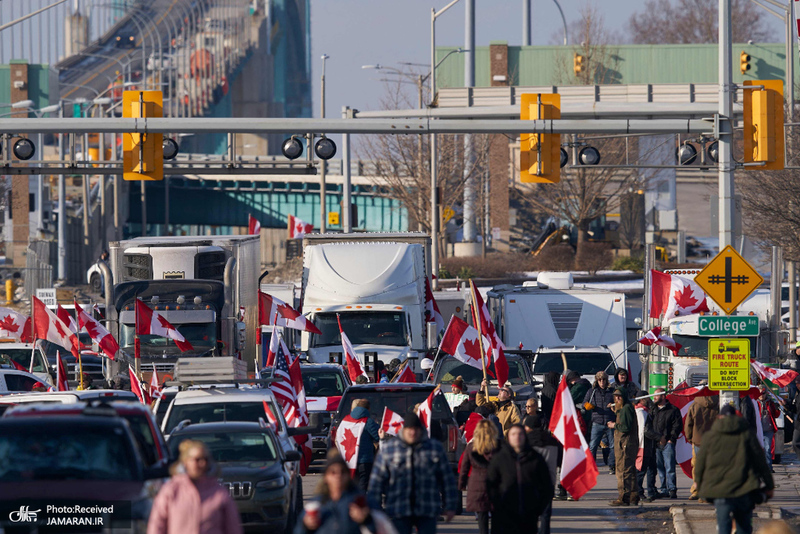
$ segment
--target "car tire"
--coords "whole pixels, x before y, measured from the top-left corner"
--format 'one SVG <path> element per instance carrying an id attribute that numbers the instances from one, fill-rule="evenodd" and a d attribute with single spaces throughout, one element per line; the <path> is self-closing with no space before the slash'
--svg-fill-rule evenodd
<path id="1" fill-rule="evenodd" d="M 95 292 L 100 292 L 102 288 L 102 281 L 101 277 L 99 273 L 92 273 L 90 279 L 90 283 L 91 289 Z"/>

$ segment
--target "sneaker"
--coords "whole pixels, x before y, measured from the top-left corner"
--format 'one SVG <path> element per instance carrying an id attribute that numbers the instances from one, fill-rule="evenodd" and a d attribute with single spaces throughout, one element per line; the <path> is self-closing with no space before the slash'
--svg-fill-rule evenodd
<path id="1" fill-rule="evenodd" d="M 613 501 L 609 502 L 609 505 L 613 507 L 628 506 L 630 504 L 620 499 L 618 499 Z"/>
<path id="2" fill-rule="evenodd" d="M 565 494 L 563 495 L 559 493 L 558 493 L 554 496 L 554 500 L 561 501 L 569 500 L 569 497 Z"/>
<path id="3" fill-rule="evenodd" d="M 566 499 L 568 501 L 574 501 L 575 499 L 570 495 L 568 495 Z"/>
<path id="4" fill-rule="evenodd" d="M 677 491 L 675 490 L 673 490 L 669 492 L 669 498 L 672 499 L 677 499 Z M 666 497 L 666 496 L 667 495 L 663 496 Z"/>
<path id="5" fill-rule="evenodd" d="M 607 472 L 611 475 L 615 475 L 615 467 L 610 467 L 609 472 Z"/>

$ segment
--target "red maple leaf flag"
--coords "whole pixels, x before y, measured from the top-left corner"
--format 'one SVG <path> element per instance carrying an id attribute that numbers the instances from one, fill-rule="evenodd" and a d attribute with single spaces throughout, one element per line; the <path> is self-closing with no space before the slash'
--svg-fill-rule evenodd
<path id="1" fill-rule="evenodd" d="M 385 406 L 380 428 L 388 435 L 398 436 L 402 427 L 405 419 L 397 413 Z"/>
<path id="2" fill-rule="evenodd" d="M 433 404 L 437 396 L 442 396 L 442 401 L 447 402 L 443 398 L 443 393 L 438 385 L 431 393 L 423 403 L 421 403 L 418 409 L 417 414 L 428 434 L 429 438 L 431 434 L 431 423 L 433 415 Z"/>
<path id="3" fill-rule="evenodd" d="M 508 379 L 509 368 L 504 353 L 505 347 L 497 332 L 493 323 L 487 307 L 480 293 L 475 286 L 471 279 L 470 282 L 471 289 L 480 321 L 479 330 L 481 334 L 489 339 L 491 350 L 486 350 L 487 355 L 490 355 L 494 365 L 495 375 L 498 381 L 499 386 L 505 385 Z"/>
<path id="4" fill-rule="evenodd" d="M 661 333 L 661 328 L 657 326 L 647 332 L 643 337 L 638 340 L 639 343 L 648 346 L 655 344 L 661 346 L 668 348 L 676 357 L 682 345 L 674 341 L 672 337 Z"/>
<path id="5" fill-rule="evenodd" d="M 309 420 L 305 389 L 303 381 L 299 358 L 295 358 L 293 362 L 289 365 L 289 373 L 296 400 L 296 413 L 295 417 L 291 419 L 287 419 L 287 425 L 291 427 L 304 427 L 308 426 Z M 300 463 L 300 473 L 304 476 L 307 472 L 308 468 L 312 462 L 313 452 L 311 445 L 311 437 L 305 434 L 293 436 L 303 455 L 303 458 Z"/>
<path id="6" fill-rule="evenodd" d="M 57 317 L 68 327 L 70 331 L 76 334 L 79 332 L 78 324 L 74 317 L 64 308 L 59 303 L 57 306 L 56 313 Z"/>
<path id="7" fill-rule="evenodd" d="M 38 339 L 43 339 L 65 348 L 78 358 L 80 353 L 80 346 L 77 336 L 69 330 L 69 327 L 50 310 L 47 307 L 43 302 L 36 297 L 32 295 L 33 306 L 34 326 L 34 330 Z"/>
<path id="8" fill-rule="evenodd" d="M 288 224 L 289 238 L 292 239 L 303 238 L 307 233 L 311 233 L 313 230 L 313 225 L 305 222 L 302 220 L 290 214 L 288 216 Z"/>
<path id="9" fill-rule="evenodd" d="M 0 308 L 0 336 L 5 337 L 11 337 L 22 342 L 31 342 L 31 331 L 30 318 L 9 308 Z"/>
<path id="10" fill-rule="evenodd" d="M 141 301 L 138 297 L 136 300 L 136 324 L 135 329 L 137 335 L 152 335 L 172 339 L 182 352 L 193 350 L 191 343 L 187 341 L 184 336 L 159 313 L 151 309 Z"/>
<path id="11" fill-rule="evenodd" d="M 69 391 L 68 378 L 65 366 L 62 359 L 60 355 L 60 351 L 57 351 L 56 360 L 56 391 Z"/>
<path id="12" fill-rule="evenodd" d="M 271 295 L 259 291 L 259 324 L 281 326 L 309 332 L 321 335 L 321 331 L 310 321 L 304 316 L 286 303 Z"/>
<path id="13" fill-rule="evenodd" d="M 393 382 L 402 383 L 415 383 L 417 382 L 415 374 L 412 371 L 408 362 L 407 361 L 401 372 L 397 374 L 397 375 Z"/>
<path id="14" fill-rule="evenodd" d="M 88 314 L 75 300 L 74 305 L 78 321 L 79 329 L 85 329 L 93 341 L 97 343 L 102 352 L 113 361 L 116 354 L 119 349 L 119 345 L 109 331 L 105 329 L 101 323 Z"/>
<path id="15" fill-rule="evenodd" d="M 567 385 L 566 377 L 562 377 L 556 396 L 550 421 L 549 428 L 553 435 L 563 446 L 563 452 L 560 479 L 561 484 L 576 501 L 596 485 L 598 470 L 588 445 L 581 431 L 576 408 Z"/>
<path id="16" fill-rule="evenodd" d="M 248 233 L 251 235 L 260 235 L 261 225 L 259 221 L 251 214 L 249 214 L 248 227 Z"/>
<path id="17" fill-rule="evenodd" d="M 272 333 L 270 338 L 270 342 L 267 355 L 267 359 L 263 367 L 271 367 L 275 365 L 275 358 L 281 349 L 284 355 L 289 355 L 290 352 L 282 336 L 282 332 L 280 328 L 275 328 Z"/>
<path id="18" fill-rule="evenodd" d="M 349 376 L 354 384 L 359 376 L 364 376 L 369 379 L 349 339 L 343 331 L 340 321 L 337 315 L 338 318 L 341 340 Z"/>
<path id="19" fill-rule="evenodd" d="M 650 317 L 656 319 L 663 315 L 665 319 L 709 311 L 705 294 L 699 286 L 692 280 L 673 275 L 651 270 L 650 275 L 651 298 Z"/>
<path id="20" fill-rule="evenodd" d="M 767 367 L 762 363 L 755 360 L 751 360 L 751 365 L 755 372 L 762 380 L 766 380 L 780 387 L 787 387 L 798 376 L 798 372 L 790 369 L 779 369 Z"/>
<path id="21" fill-rule="evenodd" d="M 477 329 L 469 325 L 464 321 L 453 315 L 451 318 L 440 344 L 440 350 L 451 355 L 462 362 L 478 369 L 482 369 L 481 356 L 481 350 L 479 344 L 479 333 Z M 484 336 L 484 341 L 487 347 L 490 345 Z"/>
<path id="22" fill-rule="evenodd" d="M 364 430 L 367 421 L 367 417 L 359 419 L 353 419 L 349 414 L 343 418 L 336 431 L 335 445 L 353 474 L 357 466 L 357 460 L 361 434 Z"/>
<path id="23" fill-rule="evenodd" d="M 149 386 L 149 391 L 151 399 L 157 399 L 162 397 L 161 386 L 158 379 L 157 369 L 156 368 L 155 363 L 153 363 L 153 370 L 150 381 Z"/>
<path id="24" fill-rule="evenodd" d="M 131 390 L 138 398 L 143 404 L 148 405 L 150 404 L 150 400 L 145 388 L 143 388 L 141 382 L 136 375 L 132 367 L 129 367 L 129 375 Z"/>
<path id="25" fill-rule="evenodd" d="M 433 295 L 431 288 L 430 280 L 426 277 L 425 282 L 425 310 L 426 322 L 432 322 L 436 324 L 438 334 L 442 334 L 445 328 L 445 324 L 437 303 Z"/>

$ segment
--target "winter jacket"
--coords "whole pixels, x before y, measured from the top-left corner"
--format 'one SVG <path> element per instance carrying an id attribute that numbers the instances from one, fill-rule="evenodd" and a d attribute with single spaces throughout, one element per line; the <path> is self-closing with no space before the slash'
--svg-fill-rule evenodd
<path id="1" fill-rule="evenodd" d="M 458 483 L 459 490 L 466 491 L 466 510 L 470 512 L 487 512 L 492 510 L 487 487 L 487 474 L 490 460 L 494 453 L 490 454 L 488 458 L 481 454 L 477 454 L 473 449 L 473 442 L 470 442 L 465 449 L 459 470 Z"/>
<path id="2" fill-rule="evenodd" d="M 541 455 L 528 445 L 518 454 L 505 443 L 490 461 L 487 476 L 487 485 L 493 508 L 492 517 L 493 531 L 502 532 L 528 531 L 530 525 L 545 509 L 554 496 L 554 483 L 551 479 L 547 465 Z"/>
<path id="3" fill-rule="evenodd" d="M 527 434 L 528 443 L 542 456 L 546 463 L 552 480 L 556 481 L 556 476 L 561 445 L 559 441 L 547 430 L 543 428 L 536 428 Z"/>
<path id="4" fill-rule="evenodd" d="M 520 413 L 518 408 L 511 400 L 503 402 L 497 401 L 487 401 L 484 392 L 479 392 L 476 396 L 476 402 L 478 406 L 490 405 L 494 407 L 496 415 L 502 427 L 504 435 L 512 425 L 521 422 Z"/>
<path id="5" fill-rule="evenodd" d="M 780 416 L 780 409 L 776 403 L 768 399 L 764 400 L 760 400 L 759 405 L 761 422 L 764 433 L 772 432 L 776 432 L 777 428 L 775 419 Z"/>
<path id="6" fill-rule="evenodd" d="M 638 435 L 638 424 L 634 406 L 623 395 L 624 405 L 616 411 L 616 417 L 614 429 L 615 433 L 619 433 L 625 435 Z"/>
<path id="7" fill-rule="evenodd" d="M 581 378 L 573 384 L 570 388 L 570 393 L 572 397 L 573 401 L 580 410 L 583 406 L 583 402 L 587 392 L 592 388 L 591 384 L 586 378 Z"/>
<path id="8" fill-rule="evenodd" d="M 337 501 L 323 501 L 319 498 L 314 499 L 320 503 L 319 514 L 321 524 L 317 530 L 312 531 L 307 529 L 303 523 L 304 510 L 299 517 L 293 534 L 305 534 L 313 532 L 315 534 L 362 534 L 366 532 L 375 533 L 376 529 L 372 520 L 368 518 L 364 525 L 359 525 L 350 518 L 349 508 L 356 498 L 363 495 L 357 488 L 352 487 Z"/>
<path id="9" fill-rule="evenodd" d="M 238 510 L 227 489 L 220 485 L 215 478 L 206 477 L 194 482 L 185 474 L 179 474 L 174 476 L 163 486 L 154 500 L 148 521 L 147 534 L 231 534 L 243 532 Z"/>
<path id="10" fill-rule="evenodd" d="M 610 386 L 605 389 L 601 388 L 596 381 L 591 389 L 587 392 L 584 398 L 584 403 L 591 403 L 594 407 L 591 411 L 591 420 L 593 424 L 598 424 L 606 427 L 608 422 L 615 421 L 616 417 L 612 410 L 608 405 L 613 403 L 613 390 Z"/>
<path id="11" fill-rule="evenodd" d="M 543 378 L 543 386 L 540 395 L 541 409 L 546 421 L 549 421 L 551 416 L 559 383 L 559 374 L 551 371 L 545 374 Z"/>
<path id="12" fill-rule="evenodd" d="M 754 401 L 748 396 L 739 397 L 739 404 L 738 408 L 739 412 L 746 421 L 751 432 L 756 436 L 758 435 L 757 426 L 757 422 L 758 416 Z"/>
<path id="13" fill-rule="evenodd" d="M 633 403 L 636 396 L 638 396 L 639 389 L 637 385 L 632 381 L 630 376 L 628 376 L 628 381 L 621 385 L 626 391 L 628 395 L 628 401 Z M 618 368 L 614 374 L 614 382 L 611 386 L 611 388 L 616 388 L 621 386 L 619 378 L 619 374 L 624 371 L 627 372 L 624 368 Z"/>
<path id="14" fill-rule="evenodd" d="M 747 422 L 741 417 L 731 415 L 716 420 L 703 437 L 703 444 L 696 458 L 695 469 L 695 479 L 700 497 L 709 500 L 720 498 L 733 498 L 743 496 L 759 489 L 764 484 L 764 490 L 774 489 L 774 482 L 763 451 L 756 438 L 749 430 Z"/>
<path id="15" fill-rule="evenodd" d="M 697 446 L 701 446 L 703 434 L 711 428 L 719 413 L 719 400 L 718 396 L 702 396 L 696 398 L 689 410 L 686 416 L 684 427 L 684 431 L 687 442 Z"/>
<path id="16" fill-rule="evenodd" d="M 652 415 L 645 407 L 638 406 L 634 409 L 637 416 L 637 438 L 639 441 L 639 449 L 643 448 L 643 458 L 646 460 L 651 458 L 655 458 L 655 451 L 657 442 L 660 438 L 660 434 L 656 433 L 653 428 L 653 419 Z M 642 448 L 642 438 L 644 445 Z"/>
<path id="17" fill-rule="evenodd" d="M 366 418 L 367 420 L 359 442 L 359 450 L 357 460 L 357 464 L 368 464 L 374 462 L 375 454 L 375 445 L 380 441 L 378 432 L 379 428 L 378 424 L 370 417 L 369 411 L 365 408 L 359 406 L 353 409 L 349 415 L 354 419 L 361 419 Z"/>
<path id="18" fill-rule="evenodd" d="M 663 438 L 672 443 L 676 443 L 683 431 L 683 422 L 680 410 L 667 400 L 664 405 L 656 405 L 651 413 L 653 421 L 653 431 L 660 436 L 655 440 L 658 442 Z"/>

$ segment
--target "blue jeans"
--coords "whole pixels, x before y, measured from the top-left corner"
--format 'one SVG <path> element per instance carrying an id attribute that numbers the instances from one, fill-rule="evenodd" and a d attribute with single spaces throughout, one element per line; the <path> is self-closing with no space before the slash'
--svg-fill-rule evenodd
<path id="1" fill-rule="evenodd" d="M 773 466 L 772 454 L 771 451 L 772 441 L 775 434 L 774 432 L 763 432 L 763 445 L 767 462 L 770 469 L 771 470 Z"/>
<path id="2" fill-rule="evenodd" d="M 675 444 L 669 441 L 663 449 L 656 447 L 656 461 L 657 469 L 661 484 L 660 487 L 660 493 L 664 494 L 668 492 L 677 491 L 676 476 L 676 459 Z"/>
<path id="3" fill-rule="evenodd" d="M 607 438 L 610 450 L 609 457 L 609 468 L 615 468 L 614 443 L 614 438 L 613 429 L 607 427 L 607 426 L 594 423 L 592 425 L 590 439 L 590 448 L 592 457 L 596 459 L 596 452 L 604 435 Z"/>
<path id="4" fill-rule="evenodd" d="M 741 497 L 714 500 L 716 510 L 717 522 L 717 533 L 730 533 L 732 529 L 732 519 L 736 520 L 736 534 L 752 534 L 753 530 L 752 523 L 754 504 L 749 494 Z"/>
<path id="5" fill-rule="evenodd" d="M 436 534 L 437 526 L 437 517 L 403 517 L 401 518 L 392 518 L 392 522 L 399 534 L 412 534 L 413 526 L 416 526 L 418 534 Z"/>

